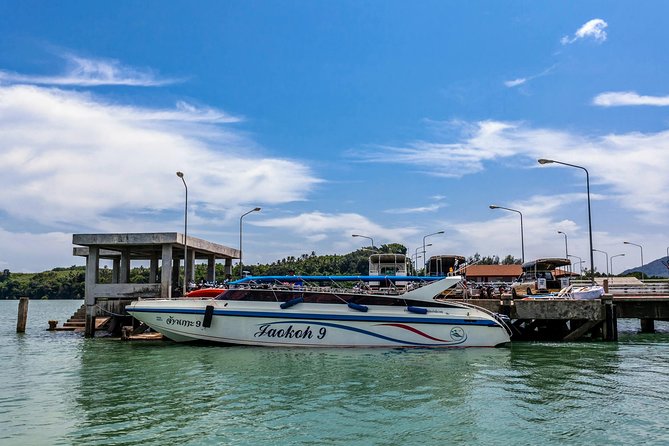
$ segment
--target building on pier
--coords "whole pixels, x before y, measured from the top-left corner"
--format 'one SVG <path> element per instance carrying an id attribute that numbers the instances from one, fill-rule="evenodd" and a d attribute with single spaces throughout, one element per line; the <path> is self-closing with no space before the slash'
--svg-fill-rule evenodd
<path id="1" fill-rule="evenodd" d="M 86 257 L 85 301 L 86 309 L 86 336 L 94 336 L 95 316 L 110 314 L 122 314 L 127 303 L 138 298 L 169 298 L 180 294 L 179 281 L 184 279 L 179 273 L 183 261 L 187 267 L 188 281 L 194 281 L 195 260 L 207 260 L 207 282 L 215 282 L 215 265 L 218 260 L 224 261 L 224 275 L 232 273 L 232 259 L 240 257 L 239 250 L 214 243 L 208 241 L 174 232 L 157 233 L 73 234 L 73 255 Z M 131 262 L 149 262 L 149 283 L 130 283 Z M 100 283 L 100 262 L 104 260 L 111 261 L 113 265 L 111 283 Z"/>

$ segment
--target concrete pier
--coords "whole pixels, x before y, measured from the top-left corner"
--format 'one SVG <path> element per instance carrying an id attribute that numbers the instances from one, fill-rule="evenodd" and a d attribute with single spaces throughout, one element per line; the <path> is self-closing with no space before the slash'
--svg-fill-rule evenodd
<path id="1" fill-rule="evenodd" d="M 239 250 L 193 237 L 186 237 L 179 233 L 114 233 L 110 234 L 73 234 L 74 255 L 86 257 L 85 303 L 86 307 L 86 336 L 94 336 L 96 316 L 122 315 L 126 304 L 138 298 L 170 298 L 179 294 L 183 286 L 179 286 L 179 281 L 184 279 L 179 273 L 181 261 L 187 262 L 188 281 L 194 280 L 195 260 L 207 260 L 208 281 L 214 281 L 215 263 L 219 259 L 224 261 L 224 274 L 230 274 L 232 270 L 232 259 L 239 258 Z M 130 283 L 131 262 L 149 261 L 149 283 Z M 100 283 L 100 263 L 103 259 L 112 261 L 112 283 Z M 101 302 L 113 301 L 114 311 L 107 309 L 101 314 Z M 187 244 L 188 258 L 184 259 L 184 248 Z"/>

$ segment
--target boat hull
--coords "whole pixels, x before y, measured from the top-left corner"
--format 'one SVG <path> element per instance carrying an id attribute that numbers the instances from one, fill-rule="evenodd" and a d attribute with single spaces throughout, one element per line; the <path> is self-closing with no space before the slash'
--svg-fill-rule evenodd
<path id="1" fill-rule="evenodd" d="M 443 307 L 428 307 L 416 313 L 403 306 L 369 306 L 367 311 L 363 312 L 341 304 L 317 304 L 301 303 L 283 310 L 278 302 L 252 302 L 213 300 L 192 301 L 184 300 L 143 300 L 131 303 L 126 309 L 131 315 L 172 340 L 182 342 L 199 340 L 232 344 L 268 346 L 315 347 L 492 347 L 509 342 L 509 336 L 505 328 L 493 317 L 475 308 Z"/>

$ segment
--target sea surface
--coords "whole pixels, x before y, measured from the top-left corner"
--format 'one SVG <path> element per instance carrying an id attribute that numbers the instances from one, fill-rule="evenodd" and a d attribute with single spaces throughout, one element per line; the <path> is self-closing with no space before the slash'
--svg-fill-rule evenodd
<path id="1" fill-rule="evenodd" d="M 659 334 L 637 335 L 638 320 L 619 321 L 619 343 L 590 342 L 568 343 L 516 343 L 506 348 L 441 350 L 413 349 L 297 349 L 184 345 L 168 342 L 125 342 L 108 339 L 86 339 L 75 333 L 46 331 L 48 319 L 66 320 L 83 302 L 79 301 L 30 301 L 27 333 L 16 334 L 17 301 L 0 301 L 0 445 L 465 445 L 669 445 L 669 324 L 656 323 Z"/>

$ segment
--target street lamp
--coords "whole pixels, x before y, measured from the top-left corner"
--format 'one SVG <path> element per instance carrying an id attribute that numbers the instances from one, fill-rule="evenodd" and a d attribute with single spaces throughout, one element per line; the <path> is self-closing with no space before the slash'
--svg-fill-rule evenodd
<path id="1" fill-rule="evenodd" d="M 611 256 L 610 261 L 611 271 L 612 276 L 613 274 L 613 258 L 621 256 L 625 256 L 625 254 L 623 253 L 621 254 L 619 254 Z"/>
<path id="2" fill-rule="evenodd" d="M 423 244 L 422 242 L 423 249 L 422 251 L 424 256 L 425 256 L 426 250 L 426 246 L 425 242 L 426 238 L 431 236 L 440 234 L 444 234 L 444 230 L 440 231 L 426 235 L 423 238 Z M 424 265 L 426 259 L 424 257 Z M 426 273 L 426 271 L 423 272 Z"/>
<path id="3" fill-rule="evenodd" d="M 625 244 L 633 245 L 639 247 L 641 251 L 641 266 L 642 268 L 644 264 L 643 259 L 643 249 L 641 245 L 626 241 L 622 242 Z M 642 275 L 643 277 L 643 272 Z"/>
<path id="4" fill-rule="evenodd" d="M 420 256 L 418 254 L 418 250 L 422 248 L 420 246 L 416 248 L 415 253 L 414 255 L 416 259 L 415 264 L 416 270 L 417 268 L 417 261 Z M 425 247 L 427 247 L 432 246 L 431 242 L 430 244 L 425 245 Z M 425 254 L 425 250 L 422 251 L 423 257 Z M 424 247 L 423 249 L 425 249 Z"/>
<path id="5" fill-rule="evenodd" d="M 601 250 L 595 249 L 593 247 L 593 251 L 598 252 L 604 253 L 606 256 L 607 278 L 609 275 L 609 257 L 607 252 Z"/>
<path id="6" fill-rule="evenodd" d="M 261 207 L 257 207 L 245 213 L 240 216 L 239 235 L 239 252 L 240 256 L 239 259 L 240 275 L 240 279 L 243 278 L 243 273 L 242 250 L 242 221 L 243 217 L 253 212 L 257 212 L 261 211 Z"/>
<path id="7" fill-rule="evenodd" d="M 185 200 L 184 223 L 184 274 L 183 293 L 184 297 L 187 293 L 188 279 L 188 268 L 187 245 L 187 220 L 188 198 L 188 190 L 187 185 L 185 181 L 184 175 L 181 171 L 177 171 L 176 174 L 182 181 L 184 185 L 185 189 Z"/>
<path id="8" fill-rule="evenodd" d="M 546 159 L 538 159 L 538 163 L 542 165 L 554 163 L 576 168 L 582 169 L 586 174 L 587 197 L 588 211 L 589 237 L 590 250 L 591 280 L 593 284 L 595 283 L 594 278 L 594 256 L 593 252 L 592 231 L 591 207 L 590 200 L 590 192 L 589 177 L 589 173 L 587 169 L 581 166 L 575 165 L 554 160 Z"/>
<path id="9" fill-rule="evenodd" d="M 578 265 L 579 263 L 579 270 L 581 276 L 582 274 L 582 264 L 585 263 L 579 256 L 572 255 L 568 255 L 568 257 L 572 257 L 577 259 L 579 260 Z"/>
<path id="10" fill-rule="evenodd" d="M 522 213 L 518 210 L 500 206 L 494 205 L 490 205 L 489 208 L 492 209 L 501 209 L 510 211 L 518 213 L 520 216 L 521 239 L 521 262 L 524 263 L 524 239 L 523 218 Z"/>
<path id="11" fill-rule="evenodd" d="M 374 249 L 374 242 L 373 238 L 368 236 L 357 234 L 352 234 L 352 237 L 357 237 L 369 239 L 371 241 L 371 245 L 373 251 Z"/>
<path id="12" fill-rule="evenodd" d="M 568 251 L 567 234 L 562 231 L 557 230 L 559 231 L 557 231 L 558 234 L 562 234 L 564 235 L 565 243 L 565 258 L 568 258 L 569 256 Z"/>
<path id="13" fill-rule="evenodd" d="M 417 252 L 414 257 L 415 258 L 414 263 L 414 269 L 417 274 L 417 262 L 419 258 L 422 258 L 422 255 L 418 255 Z"/>

